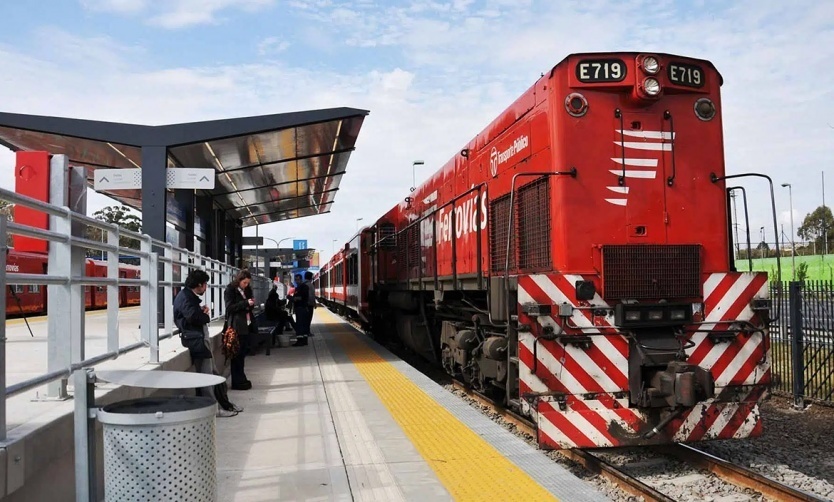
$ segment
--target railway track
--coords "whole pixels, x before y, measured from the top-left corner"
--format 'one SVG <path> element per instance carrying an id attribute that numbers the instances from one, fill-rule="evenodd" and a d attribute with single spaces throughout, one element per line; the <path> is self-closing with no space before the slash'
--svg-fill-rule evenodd
<path id="1" fill-rule="evenodd" d="M 791 502 L 826 502 L 824 499 L 773 480 L 747 468 L 729 462 L 684 444 L 674 444 L 650 448 L 659 454 L 673 457 L 697 469 L 710 472 L 723 481 L 741 488 L 751 489 L 773 500 Z M 594 454 L 592 450 L 573 449 L 569 450 L 557 450 L 558 454 L 582 466 L 590 472 L 605 478 L 625 492 L 652 502 L 675 502 L 675 499 L 666 495 L 617 466 Z M 493 413 L 525 435 L 536 438 L 536 425 L 528 419 L 495 403 L 492 399 L 471 389 L 466 384 L 454 379 L 450 380 L 454 388 Z M 425 365 L 420 364 L 419 370 L 437 381 L 441 372 L 428 370 Z M 367 334 L 360 324 L 354 320 L 345 319 L 359 331 Z M 442 372 L 442 377 L 448 380 L 450 376 Z"/>
<path id="2" fill-rule="evenodd" d="M 824 499 L 778 482 L 749 469 L 729 462 L 684 444 L 675 444 L 651 448 L 661 454 L 672 456 L 698 469 L 709 471 L 719 478 L 733 485 L 754 490 L 773 500 L 792 502 L 826 502 Z M 589 450 L 572 449 L 557 451 L 560 455 L 581 465 L 592 473 L 602 476 L 626 492 L 652 502 L 675 502 L 675 499 L 664 494 L 623 470 L 599 457 Z M 511 411 L 500 406 L 487 397 L 470 389 L 464 384 L 455 380 L 453 384 L 455 388 L 499 416 L 520 431 L 532 437 L 536 437 L 535 424 Z"/>

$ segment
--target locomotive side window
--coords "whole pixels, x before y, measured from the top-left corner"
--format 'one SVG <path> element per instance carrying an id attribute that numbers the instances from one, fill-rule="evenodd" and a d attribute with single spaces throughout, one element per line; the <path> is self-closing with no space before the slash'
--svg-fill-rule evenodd
<path id="1" fill-rule="evenodd" d="M 671 83 L 678 85 L 696 88 L 701 88 L 705 84 L 704 72 L 699 66 L 695 65 L 675 62 L 668 65 L 668 77 Z"/>
<path id="2" fill-rule="evenodd" d="M 25 293 L 25 286 L 21 285 L 14 285 L 13 288 L 14 292 L 18 294 L 22 294 Z"/>
<path id="3" fill-rule="evenodd" d="M 40 292 L 40 286 L 38 285 L 30 285 L 29 288 L 29 292 L 32 293 L 36 293 L 36 294 Z"/>
<path id="4" fill-rule="evenodd" d="M 616 82 L 622 81 L 626 76 L 627 71 L 625 63 L 619 59 L 599 59 L 595 60 L 581 60 L 576 66 L 576 76 L 579 81 L 585 83 Z"/>

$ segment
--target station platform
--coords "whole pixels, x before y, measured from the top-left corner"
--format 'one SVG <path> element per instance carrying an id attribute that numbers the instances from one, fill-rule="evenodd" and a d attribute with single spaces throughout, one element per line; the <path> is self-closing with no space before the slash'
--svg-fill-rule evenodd
<path id="1" fill-rule="evenodd" d="M 247 391 L 230 391 L 230 399 L 245 410 L 237 416 L 216 419 L 218 501 L 440 501 L 447 500 L 600 501 L 606 498 L 589 485 L 404 362 L 324 308 L 316 311 L 309 346 L 273 349 L 270 356 L 260 353 L 246 358 L 246 372 L 254 387 Z"/>

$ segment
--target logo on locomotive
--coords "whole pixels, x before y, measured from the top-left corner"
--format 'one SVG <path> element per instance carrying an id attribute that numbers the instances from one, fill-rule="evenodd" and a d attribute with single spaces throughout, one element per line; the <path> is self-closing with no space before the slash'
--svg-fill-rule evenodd
<path id="1" fill-rule="evenodd" d="M 522 134 L 513 141 L 511 145 L 504 150 L 499 152 L 496 146 L 493 147 L 490 154 L 490 171 L 493 178 L 497 176 L 500 165 L 505 163 L 511 159 L 511 158 L 520 153 L 529 146 L 529 136 Z"/>

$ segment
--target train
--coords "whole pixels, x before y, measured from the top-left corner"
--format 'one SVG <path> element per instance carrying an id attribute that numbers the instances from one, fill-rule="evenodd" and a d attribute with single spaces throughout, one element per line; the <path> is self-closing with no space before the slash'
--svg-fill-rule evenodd
<path id="1" fill-rule="evenodd" d="M 392 208 L 355 234 L 322 268 L 313 281 L 320 302 L 363 323 L 380 342 L 392 339 L 535 424 L 539 446 L 546 449 L 603 448 L 746 438 L 762 435 L 761 402 L 767 398 L 771 376 L 768 325 L 773 321 L 766 272 L 737 272 L 733 258 L 729 190 L 725 177 L 720 73 L 710 61 L 664 53 L 611 52 L 569 54 L 540 78 L 423 183 Z"/>
<path id="2" fill-rule="evenodd" d="M 6 312 L 8 317 L 26 316 L 47 314 L 47 287 L 38 285 L 9 285 L 6 292 Z M 48 262 L 48 255 L 41 253 L 18 251 L 12 249 L 7 253 L 6 266 L 6 272 L 11 273 L 40 274 L 46 274 Z M 87 310 L 107 308 L 107 286 L 85 286 L 85 304 Z M 140 286 L 119 286 L 119 307 L 136 306 L 140 304 Z M 85 261 L 85 275 L 89 277 L 107 277 L 107 262 L 88 258 Z M 119 263 L 119 276 L 123 278 L 140 279 L 140 267 L 135 265 Z"/>

